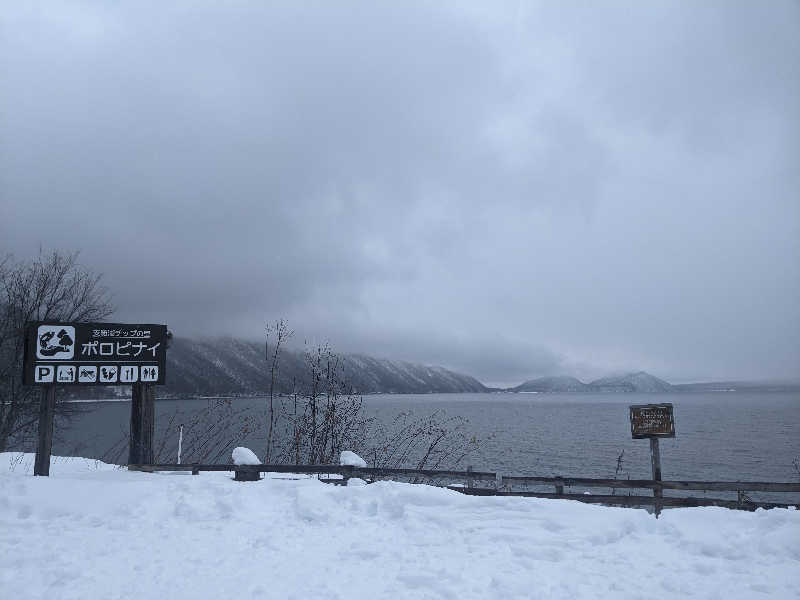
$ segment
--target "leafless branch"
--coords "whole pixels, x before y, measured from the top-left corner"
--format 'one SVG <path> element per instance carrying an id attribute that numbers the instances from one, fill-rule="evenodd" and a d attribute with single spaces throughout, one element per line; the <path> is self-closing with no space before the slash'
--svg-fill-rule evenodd
<path id="1" fill-rule="evenodd" d="M 6 450 L 11 439 L 23 434 L 36 422 L 37 398 L 33 389 L 22 385 L 22 364 L 24 352 L 24 335 L 26 322 L 34 320 L 92 321 L 105 319 L 112 314 L 113 308 L 108 290 L 102 286 L 101 276 L 85 269 L 78 262 L 79 254 L 56 251 L 45 253 L 41 250 L 36 257 L 27 261 L 16 262 L 10 255 L 0 260 L 0 451 Z"/>

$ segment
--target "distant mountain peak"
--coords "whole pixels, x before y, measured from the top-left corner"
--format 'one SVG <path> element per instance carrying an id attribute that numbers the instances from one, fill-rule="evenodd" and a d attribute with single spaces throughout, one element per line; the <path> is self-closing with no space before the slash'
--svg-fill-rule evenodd
<path id="1" fill-rule="evenodd" d="M 588 386 L 576 378 L 568 375 L 557 375 L 555 376 L 547 376 L 527 381 L 520 385 L 510 390 L 517 392 L 572 392 L 587 391 Z"/>
<path id="2" fill-rule="evenodd" d="M 642 392 L 664 392 L 673 390 L 673 386 L 667 382 L 644 371 L 638 371 L 622 375 L 602 378 L 591 382 L 589 385 L 599 391 L 619 391 Z"/>
<path id="3" fill-rule="evenodd" d="M 508 390 L 514 392 L 659 392 L 674 391 L 673 385 L 642 370 L 619 375 L 609 376 L 595 380 L 587 384 L 574 377 L 565 375 L 547 376 L 529 380 L 520 385 Z"/>

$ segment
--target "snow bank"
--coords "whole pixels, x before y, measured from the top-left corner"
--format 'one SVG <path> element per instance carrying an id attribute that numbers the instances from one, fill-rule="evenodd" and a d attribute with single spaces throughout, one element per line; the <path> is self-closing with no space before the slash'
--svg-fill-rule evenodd
<path id="1" fill-rule="evenodd" d="M 255 454 L 249 448 L 243 447 L 236 447 L 232 452 L 233 465 L 258 465 L 262 463 Z"/>
<path id="2" fill-rule="evenodd" d="M 134 473 L 92 460 L 54 458 L 50 478 L 32 477 L 33 455 L 0 454 L 0 596 L 13 599 L 168 598 L 197 600 L 227 598 L 361 599 L 388 598 L 528 599 L 649 598 L 796 599 L 800 581 L 800 510 L 774 510 L 751 513 L 715 508 L 665 510 L 659 520 L 644 511 L 588 505 L 570 501 L 505 497 L 472 497 L 429 486 L 382 482 L 361 486 L 333 486 L 308 478 L 289 479 L 284 473 L 257 483 L 234 484 L 231 473 Z"/>
<path id="3" fill-rule="evenodd" d="M 340 465 L 344 465 L 358 467 L 367 467 L 367 462 L 355 453 L 351 451 L 342 451 L 340 457 Z"/>

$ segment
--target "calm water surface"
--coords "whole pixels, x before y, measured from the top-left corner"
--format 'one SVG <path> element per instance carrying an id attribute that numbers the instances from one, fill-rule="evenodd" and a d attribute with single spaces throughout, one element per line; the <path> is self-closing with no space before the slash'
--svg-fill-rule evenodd
<path id="1" fill-rule="evenodd" d="M 512 474 L 613 477 L 619 454 L 624 451 L 621 477 L 650 478 L 648 441 L 630 439 L 627 405 L 654 402 L 674 403 L 677 438 L 661 440 L 663 477 L 675 479 L 799 481 L 800 477 L 792 462 L 800 457 L 800 393 L 729 393 L 631 394 L 466 394 L 376 395 L 364 397 L 366 412 L 389 425 L 399 413 L 410 412 L 419 417 L 438 411 L 467 419 L 467 429 L 481 440 L 480 451 L 466 461 L 476 469 Z M 108 457 L 108 450 L 128 433 L 130 402 L 89 402 L 81 405 L 83 411 L 67 426 L 60 426 L 53 454 L 75 454 L 95 458 Z M 175 452 L 177 444 L 177 425 L 215 401 L 206 399 L 157 401 L 157 431 L 167 456 Z M 263 419 L 266 404 L 263 398 L 232 399 L 230 410 L 242 411 L 257 420 Z M 266 436 L 258 429 L 235 433 L 232 444 L 250 446 L 260 455 Z"/>

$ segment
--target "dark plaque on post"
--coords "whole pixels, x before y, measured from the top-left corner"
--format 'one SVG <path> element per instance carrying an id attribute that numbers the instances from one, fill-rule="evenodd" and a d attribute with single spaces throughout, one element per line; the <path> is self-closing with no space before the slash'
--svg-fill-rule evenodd
<path id="1" fill-rule="evenodd" d="M 630 419 L 632 438 L 637 439 L 656 437 L 675 437 L 675 429 L 673 413 L 673 406 L 670 402 L 660 404 L 634 405 L 629 407 L 630 411 Z"/>
<path id="2" fill-rule="evenodd" d="M 141 383 L 165 384 L 166 347 L 168 342 L 166 325 L 149 324 L 71 323 L 43 321 L 27 323 L 23 376 L 23 383 L 30 385 L 121 385 Z"/>

